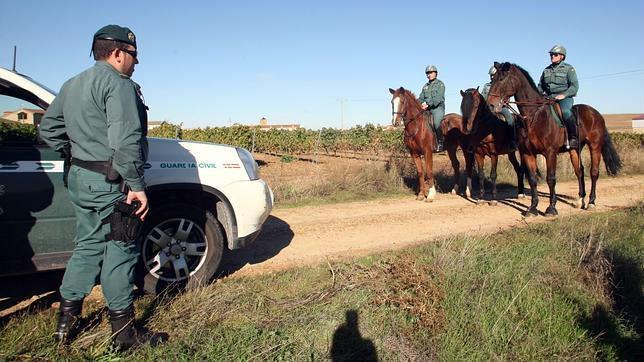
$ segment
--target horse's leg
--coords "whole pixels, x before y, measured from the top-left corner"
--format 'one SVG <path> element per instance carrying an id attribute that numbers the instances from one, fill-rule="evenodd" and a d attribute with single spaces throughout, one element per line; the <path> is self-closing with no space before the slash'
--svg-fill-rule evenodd
<path id="1" fill-rule="evenodd" d="M 433 156 L 432 149 L 428 148 L 425 153 L 426 172 L 428 177 L 429 190 L 427 194 L 426 202 L 431 202 L 434 200 L 436 193 L 434 182 L 433 171 Z"/>
<path id="2" fill-rule="evenodd" d="M 546 210 L 545 214 L 550 216 L 554 216 L 558 214 L 556 208 L 557 197 L 555 189 L 556 179 L 557 151 L 550 150 L 546 155 L 547 169 L 547 183 L 549 187 L 550 198 L 550 202 L 549 206 Z"/>
<path id="3" fill-rule="evenodd" d="M 527 217 L 539 215 L 538 214 L 537 208 L 538 204 L 537 183 L 536 174 L 537 168 L 536 155 L 524 154 L 522 156 L 524 167 L 525 165 L 531 192 L 531 204 L 524 214 Z"/>
<path id="4" fill-rule="evenodd" d="M 467 198 L 471 197 L 473 170 L 473 164 L 474 162 L 472 153 L 464 152 L 464 156 L 466 164 L 466 170 L 467 180 L 465 194 Z"/>
<path id="5" fill-rule="evenodd" d="M 453 188 L 451 192 L 453 195 L 458 194 L 459 189 L 460 169 L 460 164 L 457 157 L 457 148 L 458 144 L 455 142 L 448 142 L 447 145 L 447 151 L 453 168 L 454 174 L 454 183 Z"/>
<path id="6" fill-rule="evenodd" d="M 584 208 L 584 198 L 586 194 L 585 191 L 584 171 L 581 157 L 581 145 L 578 153 L 577 150 L 571 149 L 569 153 L 571 161 L 573 168 L 578 180 L 579 192 L 579 198 L 576 204 L 576 208 Z"/>
<path id="7" fill-rule="evenodd" d="M 511 151 L 508 155 L 509 160 L 512 165 L 515 172 L 517 174 L 518 198 L 522 198 L 525 197 L 524 190 L 524 178 L 523 173 L 524 175 L 523 166 L 519 162 L 516 157 L 515 151 Z"/>
<path id="8" fill-rule="evenodd" d="M 599 164 L 601 157 L 601 148 L 598 144 L 590 143 L 589 148 L 591 156 L 591 168 L 590 172 L 591 180 L 591 191 L 589 196 L 588 209 L 595 208 L 596 190 L 596 186 L 599 175 Z"/>
<path id="9" fill-rule="evenodd" d="M 484 199 L 484 182 L 485 178 L 484 171 L 484 155 L 477 153 L 476 152 L 474 156 L 476 161 L 477 166 L 477 170 L 479 182 L 479 197 L 477 201 L 478 205 L 479 204 L 483 203 Z"/>
<path id="10" fill-rule="evenodd" d="M 490 202 L 490 205 L 494 205 L 493 206 L 497 204 L 497 186 L 496 181 L 497 177 L 497 173 L 498 155 L 494 154 L 490 156 L 491 160 L 491 170 L 490 177 L 492 184 L 492 198 Z"/>
<path id="11" fill-rule="evenodd" d="M 426 190 L 424 178 L 425 177 L 422 165 L 422 162 L 419 154 L 414 153 L 412 156 L 414 162 L 417 169 L 418 178 L 419 186 L 419 192 L 416 199 L 418 200 L 422 200 L 425 198 Z"/>

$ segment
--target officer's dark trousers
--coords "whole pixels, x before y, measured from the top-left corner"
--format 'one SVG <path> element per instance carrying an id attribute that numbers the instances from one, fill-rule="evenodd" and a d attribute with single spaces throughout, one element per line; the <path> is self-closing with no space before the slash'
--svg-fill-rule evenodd
<path id="1" fill-rule="evenodd" d="M 133 293 L 134 271 L 139 254 L 138 246 L 125 244 L 119 241 L 106 241 L 106 235 L 110 230 L 109 224 L 103 225 L 102 220 L 112 212 L 114 202 L 125 198 L 116 185 L 105 182 L 105 176 L 76 166 L 71 166 L 68 178 L 68 188 L 71 200 L 74 205 L 77 217 L 75 247 L 73 254 L 67 265 L 60 291 L 62 297 L 71 300 L 79 300 L 89 294 L 96 282 L 100 281 L 107 304 L 110 310 L 123 310 L 133 302 Z"/>
<path id="2" fill-rule="evenodd" d="M 436 132 L 440 132 L 440 125 L 443 118 L 445 114 L 445 110 L 444 107 L 438 107 L 430 110 L 433 120 L 433 125 L 434 129 Z"/>
<path id="3" fill-rule="evenodd" d="M 570 120 L 573 115 L 572 110 L 572 108 L 574 104 L 574 102 L 573 98 L 569 97 L 559 101 L 558 102 L 561 109 L 564 120 Z"/>

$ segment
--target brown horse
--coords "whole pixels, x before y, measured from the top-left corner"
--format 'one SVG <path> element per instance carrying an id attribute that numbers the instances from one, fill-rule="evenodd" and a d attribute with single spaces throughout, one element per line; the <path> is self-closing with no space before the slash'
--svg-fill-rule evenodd
<path id="1" fill-rule="evenodd" d="M 495 114 L 490 111 L 482 95 L 478 92 L 478 88 L 459 92 L 462 96 L 461 108 L 464 132 L 469 136 L 468 141 L 473 147 L 479 178 L 479 203 L 483 203 L 485 194 L 484 185 L 484 164 L 485 156 L 491 157 L 491 165 L 490 179 L 492 183 L 492 197 L 491 204 L 496 206 L 497 192 L 496 184 L 498 157 L 506 153 L 517 175 L 518 195 L 519 199 L 524 197 L 524 172 L 516 157 L 515 150 L 511 145 L 512 128 L 505 122 L 501 121 Z M 472 166 L 470 161 L 467 169 L 468 179 L 468 188 L 471 188 Z"/>
<path id="2" fill-rule="evenodd" d="M 459 184 L 460 176 L 460 163 L 457 156 L 457 148 L 461 148 L 466 165 L 466 170 L 471 170 L 472 158 L 472 154 L 465 152 L 469 144 L 468 137 L 463 125 L 463 119 L 459 114 L 450 113 L 444 117 L 441 123 L 441 130 L 444 135 L 444 145 L 450 159 L 454 174 L 454 183 L 451 192 L 453 194 L 458 194 L 460 188 Z M 468 182 L 465 189 L 465 195 L 470 198 L 471 192 L 471 172 L 468 176 Z"/>
<path id="3" fill-rule="evenodd" d="M 435 137 L 433 131 L 428 128 L 428 122 L 431 121 L 423 110 L 415 95 L 410 91 L 401 87 L 396 90 L 388 89 L 392 95 L 392 125 L 399 125 L 402 119 L 404 126 L 404 142 L 410 153 L 417 169 L 419 186 L 419 192 L 417 196 L 417 200 L 424 200 L 430 203 L 435 198 L 436 192 L 433 174 L 433 152 L 435 144 Z M 447 114 L 445 118 L 461 117 L 453 114 Z M 428 179 L 429 191 L 424 181 L 426 173 Z M 425 172 L 422 164 L 421 155 L 425 162 Z"/>
<path id="4" fill-rule="evenodd" d="M 551 103 L 540 94 L 533 80 L 525 70 L 515 64 L 495 62 L 494 66 L 497 71 L 493 81 L 487 101 L 491 108 L 498 113 L 510 97 L 514 97 L 522 117 L 522 126 L 519 130 L 519 149 L 523 158 L 523 163 L 527 169 L 531 192 L 531 206 L 526 212 L 526 216 L 537 215 L 538 198 L 536 188 L 536 154 L 545 155 L 547 166 L 547 181 L 550 193 L 550 204 L 546 211 L 546 215 L 557 215 L 556 204 L 557 199 L 555 191 L 557 154 L 566 151 L 565 146 L 567 136 L 564 128 L 557 125 L 547 104 Z M 599 174 L 599 163 L 603 154 L 607 174 L 616 175 L 621 167 L 621 161 L 615 149 L 601 114 L 591 106 L 581 104 L 573 106 L 572 110 L 577 117 L 579 124 L 579 151 L 572 149 L 568 150 L 573 167 L 579 183 L 579 198 L 577 206 L 583 208 L 585 194 L 584 170 L 579 153 L 587 143 L 591 157 L 591 179 L 592 183 L 588 206 L 590 208 L 595 207 L 596 185 Z"/>

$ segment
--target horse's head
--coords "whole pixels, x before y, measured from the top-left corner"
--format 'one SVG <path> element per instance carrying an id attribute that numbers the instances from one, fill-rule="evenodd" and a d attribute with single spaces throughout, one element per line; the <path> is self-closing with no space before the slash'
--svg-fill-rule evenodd
<path id="1" fill-rule="evenodd" d="M 485 101 L 479 92 L 477 87 L 476 89 L 472 88 L 468 89 L 464 92 L 461 90 L 460 92 L 462 96 L 461 108 L 461 112 L 463 120 L 463 133 L 469 134 L 476 131 L 477 121 L 477 117 L 479 114 L 480 107 L 485 106 Z"/>
<path id="2" fill-rule="evenodd" d="M 392 125 L 397 126 L 401 125 L 406 112 L 406 93 L 405 88 L 401 87 L 396 90 L 389 88 L 389 90 L 392 95 L 392 101 L 391 99 L 392 107 Z"/>
<path id="3" fill-rule="evenodd" d="M 494 62 L 494 67 L 496 70 L 488 95 L 487 102 L 494 113 L 500 113 L 503 106 L 506 101 L 517 93 L 520 82 L 515 73 L 516 69 L 512 64 L 507 62 L 503 63 Z"/>

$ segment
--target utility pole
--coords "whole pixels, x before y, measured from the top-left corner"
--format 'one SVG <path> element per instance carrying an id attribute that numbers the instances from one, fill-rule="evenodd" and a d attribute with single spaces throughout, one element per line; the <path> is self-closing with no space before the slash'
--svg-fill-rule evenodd
<path id="1" fill-rule="evenodd" d="M 344 122 L 343 118 L 344 104 L 347 100 L 346 98 L 339 98 L 336 100 L 340 102 L 340 111 L 341 120 L 340 118 L 341 124 L 341 125 L 340 129 L 344 129 Z"/>

